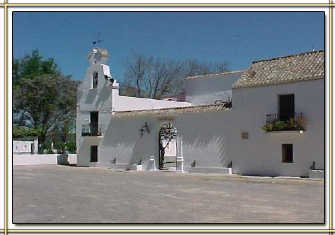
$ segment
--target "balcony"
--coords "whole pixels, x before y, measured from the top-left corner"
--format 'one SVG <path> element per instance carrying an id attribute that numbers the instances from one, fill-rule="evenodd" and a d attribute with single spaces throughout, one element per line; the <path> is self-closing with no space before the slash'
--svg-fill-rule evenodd
<path id="1" fill-rule="evenodd" d="M 92 123 L 88 124 L 82 125 L 82 136 L 101 136 L 102 134 L 102 124 L 95 124 Z"/>
<path id="2" fill-rule="evenodd" d="M 265 132 L 290 132 L 303 133 L 304 131 L 304 126 L 306 123 L 306 121 L 302 113 L 296 113 L 290 117 L 286 115 L 285 118 L 281 118 L 278 114 L 268 114 L 266 115 L 265 124 L 262 128 Z"/>

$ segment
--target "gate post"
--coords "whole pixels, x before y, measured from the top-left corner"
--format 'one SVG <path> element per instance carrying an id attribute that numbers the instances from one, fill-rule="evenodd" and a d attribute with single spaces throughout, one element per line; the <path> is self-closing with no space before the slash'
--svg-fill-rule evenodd
<path id="1" fill-rule="evenodd" d="M 184 166 L 183 159 L 182 142 L 182 137 L 178 135 L 177 138 L 177 157 L 176 161 L 177 161 L 176 171 L 180 171 L 180 172 L 184 173 Z"/>

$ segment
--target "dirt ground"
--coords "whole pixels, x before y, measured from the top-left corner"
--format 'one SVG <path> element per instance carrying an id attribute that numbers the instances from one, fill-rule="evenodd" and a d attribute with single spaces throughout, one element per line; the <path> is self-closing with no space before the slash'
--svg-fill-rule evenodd
<path id="1" fill-rule="evenodd" d="M 324 223 L 324 180 L 270 178 L 268 177 L 250 177 L 215 175 L 197 175 L 166 172 L 124 172 L 103 168 L 86 168 L 63 166 L 15 166 L 13 176 L 13 223 L 20 223 Z"/>

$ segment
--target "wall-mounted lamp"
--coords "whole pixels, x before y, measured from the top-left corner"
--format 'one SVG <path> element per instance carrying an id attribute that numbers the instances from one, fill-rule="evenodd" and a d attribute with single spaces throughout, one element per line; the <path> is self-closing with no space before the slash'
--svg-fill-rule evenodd
<path id="1" fill-rule="evenodd" d="M 147 123 L 146 121 L 144 125 L 142 125 L 142 126 L 140 130 L 139 129 L 139 134 L 141 137 L 142 138 L 144 134 L 144 132 L 150 133 L 150 127 Z"/>
<path id="2" fill-rule="evenodd" d="M 139 131 L 140 137 L 142 138 L 144 134 L 144 130 L 145 131 L 142 127 Z"/>
<path id="3" fill-rule="evenodd" d="M 150 128 L 147 123 L 146 121 L 144 126 L 141 127 L 143 128 L 148 132 L 146 133 L 150 133 Z"/>

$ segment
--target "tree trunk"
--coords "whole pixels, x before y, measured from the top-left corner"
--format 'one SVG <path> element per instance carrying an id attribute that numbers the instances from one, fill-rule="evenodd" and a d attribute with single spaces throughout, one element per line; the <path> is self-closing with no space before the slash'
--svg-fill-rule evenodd
<path id="1" fill-rule="evenodd" d="M 141 93 L 140 95 L 141 91 L 140 84 L 139 85 L 140 79 L 138 78 L 136 82 L 137 88 L 137 97 L 140 97 Z"/>
<path id="2" fill-rule="evenodd" d="M 46 138 L 46 134 L 44 133 L 45 134 L 41 134 L 38 139 L 38 142 L 39 146 L 42 146 L 38 148 L 38 153 L 43 154 L 43 148 Z"/>

